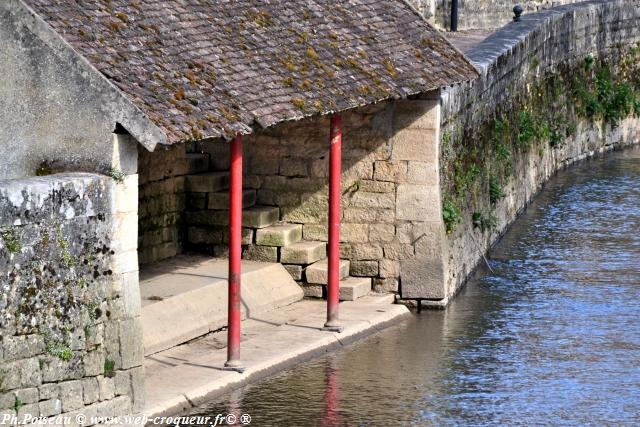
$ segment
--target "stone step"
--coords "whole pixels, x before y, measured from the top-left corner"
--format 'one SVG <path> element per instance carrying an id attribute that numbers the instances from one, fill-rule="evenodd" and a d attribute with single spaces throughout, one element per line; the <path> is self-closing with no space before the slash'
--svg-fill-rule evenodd
<path id="1" fill-rule="evenodd" d="M 214 244 L 229 244 L 229 227 L 225 226 L 189 226 L 187 232 L 188 242 L 192 244 L 202 245 L 203 244 L 209 245 Z M 248 228 L 242 228 L 242 245 L 249 245 L 253 243 L 254 229 Z"/>
<path id="2" fill-rule="evenodd" d="M 214 193 L 209 193 L 208 198 L 208 209 L 221 210 L 229 210 L 230 194 L 227 189 L 227 191 L 218 192 Z M 256 190 L 252 189 L 244 189 L 243 192 L 242 203 L 243 209 L 246 209 L 252 207 L 256 204 Z"/>
<path id="3" fill-rule="evenodd" d="M 243 226 L 245 227 L 261 229 L 270 226 L 279 220 L 280 216 L 280 212 L 278 207 L 270 206 L 254 206 L 243 211 Z"/>
<path id="4" fill-rule="evenodd" d="M 187 175 L 185 181 L 185 190 L 188 192 L 218 192 L 227 189 L 229 185 L 229 172 L 208 172 L 200 174 Z"/>
<path id="5" fill-rule="evenodd" d="M 257 230 L 256 235 L 256 245 L 278 247 L 289 246 L 301 240 L 302 236 L 302 225 L 298 224 L 276 224 L 278 225 L 273 225 L 263 228 Z"/>
<path id="6" fill-rule="evenodd" d="M 339 298 L 342 301 L 353 301 L 366 295 L 372 290 L 372 278 L 348 277 L 345 279 L 340 281 Z"/>
<path id="7" fill-rule="evenodd" d="M 248 228 L 262 228 L 270 226 L 279 220 L 279 208 L 270 206 L 254 206 L 243 210 L 243 227 Z M 198 211 L 186 212 L 186 221 L 188 226 L 197 225 L 212 225 L 229 226 L 229 210 L 200 210 Z"/>
<path id="8" fill-rule="evenodd" d="M 281 251 L 280 263 L 304 265 L 312 264 L 317 261 L 326 258 L 326 242 L 308 241 L 301 241 L 291 245 L 283 247 Z"/>
<path id="9" fill-rule="evenodd" d="M 207 153 L 186 153 L 187 165 L 187 174 L 197 174 L 207 172 L 209 169 L 209 163 L 210 155 Z"/>
<path id="10" fill-rule="evenodd" d="M 307 267 L 305 272 L 306 274 L 306 282 L 310 284 L 327 284 L 328 280 L 328 260 L 324 259 L 313 264 Z M 350 262 L 347 260 L 340 260 L 340 266 L 339 270 L 341 279 L 347 278 L 349 274 Z"/>
<path id="11" fill-rule="evenodd" d="M 148 266 L 140 273 L 140 290 L 142 302 L 142 320 L 144 350 L 147 355 L 172 347 L 221 328 L 227 325 L 228 260 L 215 259 L 205 256 L 194 256 L 180 255 L 157 264 Z M 287 306 L 303 298 L 303 291 L 281 264 L 247 261 L 242 260 L 242 318 L 249 316 L 259 316 L 281 307 Z"/>

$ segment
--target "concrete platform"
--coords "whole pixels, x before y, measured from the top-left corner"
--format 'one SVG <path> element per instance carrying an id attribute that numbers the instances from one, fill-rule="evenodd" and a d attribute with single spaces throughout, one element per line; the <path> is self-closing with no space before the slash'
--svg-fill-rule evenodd
<path id="1" fill-rule="evenodd" d="M 149 416 L 174 415 L 229 391 L 238 388 L 326 352 L 340 348 L 356 340 L 379 331 L 410 314 L 404 305 L 394 305 L 394 295 L 369 295 L 353 302 L 340 303 L 340 316 L 345 330 L 340 334 L 320 330 L 326 319 L 326 301 L 303 300 L 275 311 L 242 322 L 242 357 L 246 370 L 243 374 L 222 370 L 226 357 L 226 332 L 213 333 L 199 339 L 145 358 L 146 407 L 143 413 Z"/>
<path id="2" fill-rule="evenodd" d="M 142 318 L 145 355 L 156 353 L 226 326 L 227 320 L 227 284 L 228 264 L 227 260 L 198 256 L 186 256 L 182 255 L 144 269 L 141 273 L 140 286 L 142 301 Z M 259 316 L 302 299 L 303 291 L 281 264 L 246 261 L 242 262 L 242 318 Z"/>

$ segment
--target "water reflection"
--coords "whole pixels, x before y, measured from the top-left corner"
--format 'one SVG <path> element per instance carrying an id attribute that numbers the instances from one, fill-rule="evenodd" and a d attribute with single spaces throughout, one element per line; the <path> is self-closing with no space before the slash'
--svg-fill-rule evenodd
<path id="1" fill-rule="evenodd" d="M 197 409 L 195 413 L 214 414 L 219 412 L 250 413 L 254 426 L 465 425 L 632 425 L 640 421 L 640 296 L 640 150 L 631 150 L 580 166 L 555 178 L 493 251 L 491 263 L 495 273 L 483 275 L 471 282 L 446 311 L 424 312 L 351 348 L 313 361 Z"/>

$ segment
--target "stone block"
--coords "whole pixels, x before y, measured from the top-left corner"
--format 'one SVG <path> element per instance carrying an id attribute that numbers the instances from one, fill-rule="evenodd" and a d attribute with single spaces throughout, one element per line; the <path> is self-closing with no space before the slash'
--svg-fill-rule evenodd
<path id="1" fill-rule="evenodd" d="M 242 256 L 243 259 L 247 260 L 263 262 L 278 262 L 278 247 L 270 246 L 266 246 L 248 245 L 244 250 Z"/>
<path id="2" fill-rule="evenodd" d="M 343 221 L 348 222 L 360 223 L 364 222 L 369 223 L 395 223 L 395 209 L 384 209 L 364 208 L 348 207 L 343 210 Z"/>
<path id="3" fill-rule="evenodd" d="M 301 193 L 301 201 L 298 205 L 282 207 L 282 221 L 301 223 L 314 223 L 314 224 L 326 222 L 328 215 L 328 194 L 317 192 L 319 193 Z"/>
<path id="4" fill-rule="evenodd" d="M 25 404 L 38 402 L 39 398 L 39 392 L 37 388 L 28 388 L 14 391 L 15 398 L 20 400 L 21 402 Z"/>
<path id="5" fill-rule="evenodd" d="M 398 186 L 397 193 L 396 218 L 399 220 L 420 221 L 435 221 L 441 217 L 441 213 L 440 198 L 439 194 L 440 190 L 438 187 L 432 187 L 424 185 L 416 185 L 408 184 Z"/>
<path id="6" fill-rule="evenodd" d="M 202 210 L 207 208 L 207 197 L 208 193 L 187 193 L 186 200 L 186 205 L 187 209 L 194 210 Z"/>
<path id="7" fill-rule="evenodd" d="M 288 246 L 282 247 L 281 251 L 280 262 L 283 263 L 305 265 L 311 264 L 326 257 L 326 242 L 310 241 L 301 241 Z"/>
<path id="8" fill-rule="evenodd" d="M 388 243 L 383 246 L 384 252 L 384 258 L 392 260 L 400 260 L 409 259 L 414 257 L 414 248 L 411 244 L 393 243 Z"/>
<path id="9" fill-rule="evenodd" d="M 374 165 L 374 180 L 379 181 L 384 181 L 396 183 L 403 183 L 407 181 L 407 162 L 395 161 L 376 161 Z"/>
<path id="10" fill-rule="evenodd" d="M 113 378 L 106 377 L 102 376 L 97 377 L 99 393 L 99 401 L 112 400 L 115 396 L 115 384 Z"/>
<path id="11" fill-rule="evenodd" d="M 131 319 L 127 319 L 119 322 L 119 330 L 120 350 L 122 357 L 122 368 L 127 369 L 132 367 L 141 366 L 143 361 L 142 328 L 141 322 L 139 317 Z"/>
<path id="12" fill-rule="evenodd" d="M 131 383 L 129 371 L 124 371 L 120 370 L 115 372 L 114 380 L 115 392 L 116 396 L 128 394 L 130 393 Z"/>
<path id="13" fill-rule="evenodd" d="M 118 274 L 132 272 L 139 270 L 138 258 L 138 254 L 136 250 L 132 250 L 130 251 L 116 253 L 111 259 L 111 269 L 114 274 Z"/>
<path id="14" fill-rule="evenodd" d="M 114 213 L 132 213 L 134 214 L 138 212 L 139 202 L 139 195 L 138 174 L 128 175 L 124 178 L 123 182 L 119 183 L 115 186 L 114 205 Z"/>
<path id="15" fill-rule="evenodd" d="M 400 265 L 402 285 L 402 298 L 407 299 L 432 299 L 437 300 L 446 298 L 446 271 L 442 260 L 436 259 L 422 259 L 418 259 L 401 261 Z"/>
<path id="16" fill-rule="evenodd" d="M 342 223 L 340 227 L 340 242 L 351 243 L 364 243 L 369 241 L 369 224 L 364 224 Z"/>
<path id="17" fill-rule="evenodd" d="M 49 399 L 51 400 L 46 400 L 39 402 L 39 408 L 40 416 L 49 417 L 60 414 L 62 411 L 62 404 L 61 400 L 57 399 Z"/>
<path id="18" fill-rule="evenodd" d="M 350 275 L 356 277 L 374 277 L 378 276 L 378 261 L 370 260 L 372 261 L 354 261 L 356 260 L 350 262 Z"/>
<path id="19" fill-rule="evenodd" d="M 303 237 L 305 240 L 318 241 L 328 241 L 328 229 L 327 225 L 313 224 L 303 224 Z"/>
<path id="20" fill-rule="evenodd" d="M 310 284 L 322 284 L 326 285 L 328 281 L 328 260 L 325 259 L 317 262 L 307 267 L 305 271 L 306 282 Z M 347 260 L 340 260 L 339 269 L 340 278 L 342 279 L 346 278 L 349 274 L 350 262 Z"/>
<path id="21" fill-rule="evenodd" d="M 22 405 L 19 409 L 18 407 L 17 415 L 19 419 L 24 419 L 29 416 L 32 417 L 36 417 L 40 416 L 40 412 L 39 405 L 38 403 L 31 403 L 33 404 L 28 404 Z"/>
<path id="22" fill-rule="evenodd" d="M 396 278 L 400 276 L 400 263 L 398 260 L 382 259 L 379 262 L 379 276 L 382 278 Z"/>
<path id="23" fill-rule="evenodd" d="M 139 367 L 131 370 L 130 375 L 131 375 L 132 405 L 131 410 L 135 413 L 140 413 L 144 408 L 146 395 L 145 394 L 145 373 L 143 367 Z"/>
<path id="24" fill-rule="evenodd" d="M 13 408 L 15 404 L 15 396 L 13 393 L 7 392 L 2 392 L 4 393 L 0 393 L 0 413 L 4 410 Z"/>
<path id="25" fill-rule="evenodd" d="M 263 228 L 256 231 L 256 245 L 265 246 L 279 246 L 277 247 L 287 246 L 297 242 L 302 239 L 302 225 L 298 224 L 281 224 L 279 225 L 274 225 Z"/>
<path id="26" fill-rule="evenodd" d="M 251 208 L 250 208 L 243 211 L 243 226 L 245 227 L 261 229 L 271 225 L 279 220 L 279 207 L 263 206 L 256 206 Z"/>
<path id="27" fill-rule="evenodd" d="M 208 195 L 208 209 L 217 210 L 230 210 L 230 194 L 227 190 L 222 192 L 210 193 Z M 242 202 L 243 210 L 254 206 L 256 202 L 256 190 L 250 189 L 244 189 L 242 193 Z"/>
<path id="28" fill-rule="evenodd" d="M 363 278 L 349 277 L 345 279 L 340 281 L 339 299 L 343 301 L 354 301 L 359 298 L 368 294 L 371 290 L 371 278 Z"/>
<path id="29" fill-rule="evenodd" d="M 207 172 L 209 169 L 209 163 L 210 155 L 207 153 L 186 153 L 187 170 L 187 174 L 198 174 Z"/>
<path id="30" fill-rule="evenodd" d="M 440 107 L 437 101 L 429 100 L 400 100 L 394 102 L 394 129 L 399 130 L 403 129 L 432 130 L 438 129 L 440 125 L 439 113 Z"/>
<path id="31" fill-rule="evenodd" d="M 302 276 L 303 268 L 301 265 L 283 265 L 283 266 L 292 277 L 293 279 L 297 281 L 301 281 L 302 280 Z"/>
<path id="32" fill-rule="evenodd" d="M 365 208 L 384 209 L 393 209 L 396 203 L 395 194 L 391 193 L 372 193 L 360 191 L 346 197 L 344 202 L 344 206 Z"/>
<path id="33" fill-rule="evenodd" d="M 369 241 L 374 242 L 380 242 L 384 243 L 393 241 L 395 237 L 395 226 L 392 224 L 371 224 L 369 228 Z"/>
<path id="34" fill-rule="evenodd" d="M 59 395 L 59 388 L 57 384 L 53 383 L 43 384 L 39 387 L 39 396 L 40 400 L 47 400 L 57 398 Z"/>
<path id="35" fill-rule="evenodd" d="M 104 351 L 101 349 L 88 352 L 84 355 L 83 360 L 84 365 L 85 375 L 90 376 L 96 376 L 102 374 L 104 371 L 105 358 Z"/>
<path id="36" fill-rule="evenodd" d="M 324 298 L 325 286 L 321 285 L 305 284 L 302 285 L 303 292 L 305 297 L 312 298 Z"/>
<path id="37" fill-rule="evenodd" d="M 384 257 L 384 253 L 382 247 L 378 244 L 366 243 L 364 244 L 344 244 L 340 246 L 340 254 L 341 258 L 353 260 L 378 260 Z"/>
<path id="38" fill-rule="evenodd" d="M 122 297 L 124 305 L 124 315 L 128 318 L 139 316 L 141 312 L 141 302 L 139 280 L 139 271 L 134 271 L 132 272 L 124 273 L 122 276 Z M 102 329 L 101 325 L 98 330 Z"/>
<path id="39" fill-rule="evenodd" d="M 111 249 L 117 252 L 136 251 L 138 247 L 138 216 L 135 214 L 128 213 L 124 214 L 117 214 L 112 217 L 112 236 Z"/>
<path id="40" fill-rule="evenodd" d="M 30 335 L 22 335 L 5 337 L 2 342 L 4 350 L 4 360 L 7 361 L 29 358 L 43 353 L 45 349 L 44 339 L 41 335 L 35 334 Z"/>
<path id="41" fill-rule="evenodd" d="M 399 283 L 397 278 L 374 278 L 373 281 L 373 290 L 378 293 L 397 293 L 399 287 L 398 285 Z"/>
<path id="42" fill-rule="evenodd" d="M 59 383 L 60 390 L 60 399 L 62 403 L 62 411 L 65 412 L 76 410 L 84 406 L 82 381 L 77 380 L 76 380 Z"/>
<path id="43" fill-rule="evenodd" d="M 97 378 L 88 378 L 82 380 L 83 398 L 84 405 L 88 405 L 98 401 L 100 396 L 99 391 L 99 386 Z"/>
<path id="44" fill-rule="evenodd" d="M 372 180 L 361 180 L 359 186 L 361 191 L 373 193 L 391 193 L 395 192 L 395 184 L 392 182 L 388 182 Z"/>
<path id="45" fill-rule="evenodd" d="M 304 177 L 308 175 L 309 171 L 308 162 L 306 158 L 283 157 L 280 162 L 279 170 L 279 174 L 283 176 L 292 177 Z"/>
<path id="46" fill-rule="evenodd" d="M 208 173 L 189 175 L 185 177 L 185 189 L 187 192 L 210 193 L 218 192 L 227 189 L 229 185 L 229 176 L 228 172 L 208 172 Z"/>
<path id="47" fill-rule="evenodd" d="M 410 161 L 408 164 L 408 169 L 407 182 L 410 184 L 424 184 L 430 186 L 439 186 L 438 166 L 434 163 L 418 162 Z"/>

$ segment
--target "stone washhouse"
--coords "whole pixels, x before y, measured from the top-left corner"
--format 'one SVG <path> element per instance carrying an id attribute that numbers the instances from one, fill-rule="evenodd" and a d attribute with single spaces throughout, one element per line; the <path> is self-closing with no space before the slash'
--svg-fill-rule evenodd
<path id="1" fill-rule="evenodd" d="M 441 88 L 472 80 L 479 74 L 471 64 L 405 1 L 352 0 L 340 5 L 327 1 L 280 0 L 267 2 L 5 0 L 0 5 L 0 92 L 4 117 L 0 131 L 4 151 L 0 173 L 1 227 L 3 263 L 0 327 L 2 331 L 0 408 L 46 416 L 89 408 L 105 415 L 138 412 L 144 407 L 142 357 L 225 326 L 229 192 L 229 141 L 242 136 L 244 148 L 242 203 L 243 316 L 254 315 L 304 298 L 325 296 L 327 279 L 327 234 L 330 118 L 340 116 L 343 125 L 340 263 L 340 299 L 351 300 L 370 292 L 395 293 L 402 298 L 443 300 L 447 295 L 441 245 L 443 233 L 438 162 Z"/>

